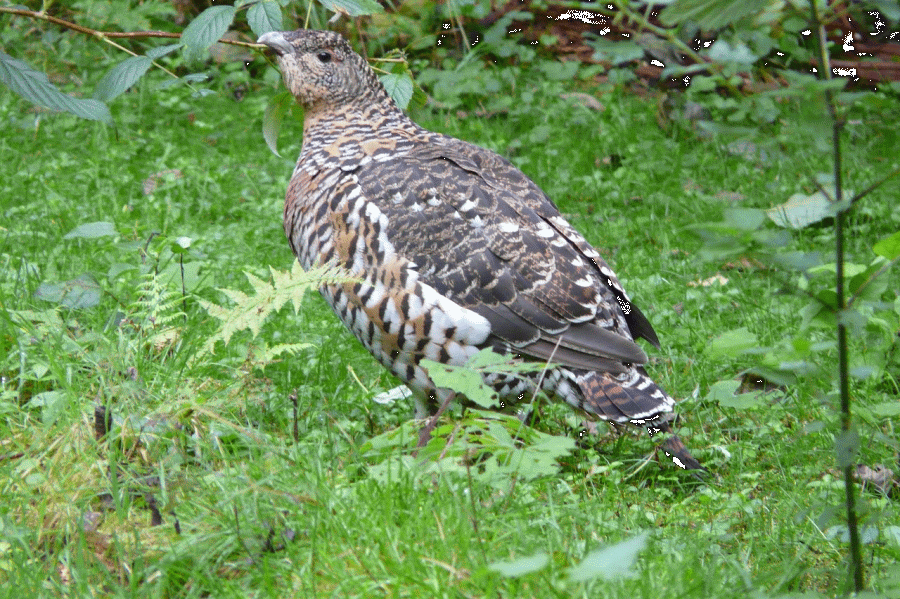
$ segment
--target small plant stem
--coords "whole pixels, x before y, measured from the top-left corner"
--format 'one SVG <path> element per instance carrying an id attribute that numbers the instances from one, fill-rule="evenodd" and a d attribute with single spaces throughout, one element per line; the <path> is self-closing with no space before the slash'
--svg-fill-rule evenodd
<path id="1" fill-rule="evenodd" d="M 862 191 L 854 195 L 850 200 L 851 205 L 856 203 L 873 191 L 879 188 L 887 182 L 900 174 L 900 168 L 896 168 L 881 179 L 877 180 Z"/>
<path id="2" fill-rule="evenodd" d="M 413 457 L 417 457 L 419 450 L 427 444 L 431 437 L 431 433 L 436 426 L 437 422 L 440 417 L 446 410 L 455 397 L 455 393 L 449 393 L 434 415 L 430 418 L 420 431 L 419 439 L 416 448 L 412 454 Z"/>
<path id="3" fill-rule="evenodd" d="M 838 113 L 835 99 L 831 89 L 826 89 L 825 94 L 826 104 L 832 119 L 833 169 L 835 192 L 834 200 L 839 208 L 835 216 L 835 246 L 836 274 L 835 278 L 837 306 L 837 332 L 841 425 L 842 435 L 849 435 L 852 424 L 849 390 L 847 331 L 843 319 L 847 307 L 844 289 L 844 226 L 848 207 L 843 207 L 841 139 L 843 119 Z M 860 593 L 864 587 L 863 567 L 856 509 L 855 484 L 853 477 L 854 465 L 846 462 L 843 466 L 848 529 L 850 538 L 851 568 L 855 592 Z M 831 70 L 827 47 L 827 40 L 824 22 L 819 12 L 816 0 L 811 0 L 810 4 L 814 23 L 817 27 L 820 56 L 820 79 L 831 80 Z"/>

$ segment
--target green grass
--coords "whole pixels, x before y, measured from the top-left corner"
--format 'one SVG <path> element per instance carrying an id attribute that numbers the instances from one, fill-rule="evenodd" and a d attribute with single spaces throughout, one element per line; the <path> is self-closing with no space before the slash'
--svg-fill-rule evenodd
<path id="1" fill-rule="evenodd" d="M 834 456 L 833 350 L 805 353 L 789 348 L 797 337 L 826 342 L 832 333 L 815 326 L 801 333 L 799 313 L 810 300 L 791 290 L 798 276 L 771 263 L 737 269 L 690 228 L 700 222 L 718 222 L 733 207 L 768 208 L 811 186 L 811 175 L 827 169 L 827 152 L 794 131 L 825 113 L 783 106 L 782 120 L 755 141 L 768 157 L 751 161 L 727 150 L 725 138 L 704 139 L 678 127 L 667 135 L 657 124 L 656 102 L 613 90 L 601 96 L 602 112 L 559 99 L 559 83 L 522 86 L 534 100 L 484 120 L 423 111 L 414 115 L 423 124 L 505 153 L 539 183 L 618 271 L 626 287 L 657 328 L 664 348 L 652 351 L 651 374 L 680 399 L 680 435 L 714 475 L 704 484 L 661 462 L 642 463 L 653 442 L 638 434 L 587 440 L 550 475 L 530 477 L 491 476 L 482 462 L 457 459 L 403 469 L 366 443 L 408 422 L 410 404 L 376 405 L 372 396 L 397 385 L 341 326 L 318 296 L 309 293 L 298 316 L 285 309 L 266 323 L 260 336 L 240 335 L 211 355 L 194 358 L 218 326 L 197 301 L 227 302 L 217 288 L 250 290 L 244 271 L 266 279 L 269 266 L 285 271 L 293 261 L 281 228 L 281 203 L 299 146 L 300 125 L 285 126 L 277 158 L 266 149 L 259 128 L 269 89 L 255 88 L 239 103 L 225 93 L 198 99 L 144 85 L 114 103 L 117 131 L 62 115 L 33 115 L 24 103 L 0 89 L 4 172 L 0 180 L 0 373 L 3 377 L 0 430 L 0 588 L 20 588 L 19 596 L 536 597 L 745 597 L 807 592 L 807 596 L 838 596 L 846 589 L 846 547 L 838 536 L 843 494 Z M 713 339 L 744 326 L 777 358 L 799 355 L 810 367 L 789 388 L 736 409 L 708 397 L 709 388 L 765 361 L 766 353 L 712 351 Z M 899 109 L 895 100 L 867 106 L 849 129 L 846 152 L 852 188 L 860 189 L 889 169 L 898 134 L 881 123 Z M 859 463 L 894 465 L 898 438 L 892 421 L 871 408 L 897 400 L 896 362 L 853 386 L 863 441 Z M 870 586 L 888 597 L 900 590 L 897 500 L 870 487 L 863 491 L 864 525 L 878 532 L 864 550 Z M 895 184 L 868 197 L 853 218 L 850 261 L 868 265 L 873 243 L 899 229 Z M 629 578 L 572 582 L 567 573 L 592 551 L 643 532 L 652 533 Z M 88 274 L 100 300 L 91 307 L 69 308 L 43 298 L 48 287 Z M 831 252 L 830 228 L 811 228 L 788 234 L 785 249 Z M 544 432 L 575 437 L 580 423 L 568 411 L 551 405 L 539 425 Z M 540 554 L 548 555 L 547 566 L 518 577 L 504 577 L 489 565 Z M 115 224 L 115 236 L 64 239 L 75 227 L 98 220 Z M 268 364 L 258 353 L 277 343 L 303 343 L 312 347 Z M 93 410 L 103 404 L 114 417 L 110 435 L 96 439 Z M 887 308 L 874 315 L 897 328 L 896 284 L 882 295 Z M 183 257 L 188 295 L 182 296 L 177 238 L 192 239 Z M 853 339 L 856 359 L 872 351 L 869 338 Z M 724 285 L 691 286 L 719 274 L 728 279 Z M 145 195 L 145 181 L 160 173 L 155 190 Z M 153 527 L 154 503 L 163 522 Z"/>

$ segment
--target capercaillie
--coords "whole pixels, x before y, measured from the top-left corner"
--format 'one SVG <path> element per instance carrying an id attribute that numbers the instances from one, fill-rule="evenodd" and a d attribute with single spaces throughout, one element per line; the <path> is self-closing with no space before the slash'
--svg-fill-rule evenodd
<path id="1" fill-rule="evenodd" d="M 641 337 L 659 348 L 655 330 L 625 292 L 615 273 L 583 236 L 566 221 L 550 198 L 521 171 L 493 151 L 419 127 L 394 103 L 372 69 L 340 34 L 324 31 L 267 32 L 258 40 L 274 52 L 286 86 L 304 108 L 303 146 L 286 193 L 283 230 L 303 268 L 333 263 L 345 267 L 357 281 L 323 287 L 321 292 L 342 321 L 384 366 L 406 383 L 420 400 L 443 398 L 449 391 L 436 389 L 420 361 L 426 359 L 460 366 L 484 347 L 537 365 L 533 376 L 488 375 L 486 382 L 511 404 L 539 389 L 596 418 L 667 432 L 675 401 L 644 372 L 647 355 L 634 340 Z M 663 447 L 681 468 L 702 468 L 675 435 L 668 435 Z"/>

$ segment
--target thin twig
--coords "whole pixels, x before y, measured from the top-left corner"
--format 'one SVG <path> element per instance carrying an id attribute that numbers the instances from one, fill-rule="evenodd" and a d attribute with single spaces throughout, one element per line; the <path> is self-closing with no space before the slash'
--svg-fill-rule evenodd
<path id="1" fill-rule="evenodd" d="M 99 38 L 128 39 L 162 38 L 175 39 L 180 39 L 182 34 L 154 30 L 148 31 L 114 32 L 100 31 L 40 12 L 23 9 L 7 7 L 0 7 L 0 13 L 6 13 L 45 21 L 88 35 Z M 220 39 L 218 43 L 253 48 L 262 48 L 266 46 L 252 42 L 245 42 L 237 40 Z"/>
<path id="2" fill-rule="evenodd" d="M 882 178 L 874 182 L 865 189 L 852 197 L 849 204 L 853 205 L 864 198 L 870 193 L 880 187 L 885 183 L 896 176 L 900 175 L 900 168 L 897 168 Z"/>

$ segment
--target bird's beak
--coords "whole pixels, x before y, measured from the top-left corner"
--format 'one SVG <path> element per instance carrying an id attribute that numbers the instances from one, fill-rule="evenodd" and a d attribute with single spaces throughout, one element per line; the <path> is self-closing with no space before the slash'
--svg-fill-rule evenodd
<path id="1" fill-rule="evenodd" d="M 292 47 L 288 41 L 284 38 L 283 33 L 274 31 L 266 33 L 259 37 L 257 43 L 263 44 L 269 47 L 276 55 L 281 56 L 291 53 Z"/>

